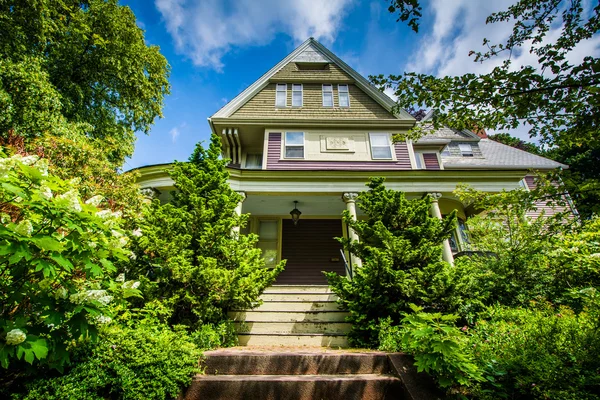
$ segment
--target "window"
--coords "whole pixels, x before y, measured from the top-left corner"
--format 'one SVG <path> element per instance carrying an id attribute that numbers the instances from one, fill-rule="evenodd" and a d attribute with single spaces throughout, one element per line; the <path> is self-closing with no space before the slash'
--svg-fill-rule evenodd
<path id="1" fill-rule="evenodd" d="M 304 132 L 285 132 L 285 158 L 304 158 Z"/>
<path id="2" fill-rule="evenodd" d="M 323 84 L 322 86 L 323 100 L 323 106 L 326 107 L 333 107 L 333 88 L 332 84 Z"/>
<path id="3" fill-rule="evenodd" d="M 350 107 L 349 93 L 347 84 L 343 84 L 338 85 L 338 101 L 339 107 L 346 108 Z"/>
<path id="4" fill-rule="evenodd" d="M 303 104 L 303 85 L 301 84 L 292 84 L 292 106 L 295 107 L 301 107 Z"/>
<path id="5" fill-rule="evenodd" d="M 468 144 L 459 144 L 459 148 L 463 157 L 473 157 L 473 154 L 472 145 L 467 143 Z"/>
<path id="6" fill-rule="evenodd" d="M 287 105 L 287 84 L 277 84 L 276 87 L 276 107 L 286 107 Z"/>
<path id="7" fill-rule="evenodd" d="M 370 133 L 371 154 L 373 159 L 392 159 L 392 155 L 391 150 L 389 134 L 385 133 Z"/>
<path id="8" fill-rule="evenodd" d="M 262 251 L 262 256 L 267 267 L 275 267 L 278 259 L 278 228 L 279 224 L 277 220 L 259 220 L 258 232 L 259 236 L 258 246 Z"/>
<path id="9" fill-rule="evenodd" d="M 448 146 L 445 146 L 443 150 L 441 152 L 441 156 L 451 156 L 451 154 L 450 150 Z"/>
<path id="10" fill-rule="evenodd" d="M 423 157 L 423 154 L 419 152 L 416 152 L 414 153 L 415 157 L 415 164 L 416 169 L 425 169 L 425 165 Z"/>
<path id="11" fill-rule="evenodd" d="M 245 169 L 262 169 L 262 154 L 250 154 L 250 153 L 246 155 Z"/>

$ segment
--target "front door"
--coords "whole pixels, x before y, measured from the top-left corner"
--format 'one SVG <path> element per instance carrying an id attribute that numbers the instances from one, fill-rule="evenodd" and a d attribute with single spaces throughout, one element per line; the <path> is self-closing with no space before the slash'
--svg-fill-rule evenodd
<path id="1" fill-rule="evenodd" d="M 333 271 L 339 274 L 345 274 L 344 265 L 340 254 L 341 244 L 333 238 L 343 236 L 341 219 L 301 219 L 296 226 L 291 220 L 285 218 L 282 222 L 282 259 L 287 259 L 285 270 L 277 277 L 276 284 L 300 285 L 305 284 L 327 284 L 327 280 L 321 271 Z"/>

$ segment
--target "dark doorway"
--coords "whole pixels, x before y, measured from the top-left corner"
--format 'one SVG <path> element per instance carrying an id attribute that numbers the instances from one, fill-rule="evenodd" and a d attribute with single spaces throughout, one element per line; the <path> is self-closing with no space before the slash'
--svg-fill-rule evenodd
<path id="1" fill-rule="evenodd" d="M 311 284 L 327 284 L 327 280 L 321 271 L 333 271 L 339 274 L 345 274 L 344 264 L 340 254 L 341 244 L 334 237 L 342 237 L 342 223 L 340 219 L 301 219 L 295 227 L 291 220 L 282 220 L 282 259 L 288 259 L 285 269 L 278 277 L 275 284 L 290 284 L 294 285 Z"/>

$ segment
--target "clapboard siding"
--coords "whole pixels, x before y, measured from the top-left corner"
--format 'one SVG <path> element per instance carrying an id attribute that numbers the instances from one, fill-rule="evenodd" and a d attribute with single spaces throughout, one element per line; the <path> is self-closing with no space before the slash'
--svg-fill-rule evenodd
<path id="1" fill-rule="evenodd" d="M 296 63 L 292 62 L 285 66 L 271 78 L 272 81 L 281 82 L 310 82 L 333 83 L 351 83 L 355 81 L 339 67 L 335 64 L 328 64 L 326 68 L 322 70 L 298 70 Z"/>
<path id="2" fill-rule="evenodd" d="M 235 117 L 256 118 L 303 118 L 310 119 L 314 118 L 333 119 L 391 119 L 395 117 L 355 85 L 349 84 L 350 108 L 328 107 L 322 107 L 322 83 L 316 83 L 303 83 L 303 107 L 291 107 L 292 85 L 288 83 L 287 98 L 287 108 L 275 108 L 275 99 L 276 83 L 270 83 L 258 93 L 231 115 Z M 334 105 L 338 105 L 337 85 L 334 85 Z"/>
<path id="3" fill-rule="evenodd" d="M 425 168 L 429 170 L 440 170 L 440 166 L 438 160 L 437 154 L 433 153 L 423 153 L 423 159 L 425 164 Z"/>
<path id="4" fill-rule="evenodd" d="M 568 206 L 555 205 L 549 204 L 549 201 L 540 200 L 535 203 L 537 209 L 532 211 L 527 212 L 527 216 L 533 218 L 537 218 L 541 215 L 550 216 L 570 210 Z M 527 175 L 524 179 L 527 186 L 530 190 L 534 190 L 537 186 L 536 180 L 535 176 Z M 560 201 L 567 203 L 567 199 L 563 197 Z M 569 218 L 573 217 L 573 213 L 569 214 Z"/>
<path id="5" fill-rule="evenodd" d="M 341 274 L 345 274 L 345 269 L 340 254 L 341 245 L 334 238 L 343 236 L 341 220 L 337 219 L 322 220 L 318 219 L 301 219 L 295 227 L 292 221 L 287 219 L 282 221 L 282 258 L 287 260 L 285 270 L 277 277 L 276 284 L 327 284 L 323 271 L 332 271 Z"/>
<path id="6" fill-rule="evenodd" d="M 398 160 L 394 162 L 386 161 L 321 161 L 299 160 L 281 160 L 281 149 L 282 133 L 269 133 L 267 152 L 267 169 L 272 170 L 374 170 L 409 170 L 412 168 L 410 162 L 407 145 L 405 142 L 395 143 L 395 153 Z"/>

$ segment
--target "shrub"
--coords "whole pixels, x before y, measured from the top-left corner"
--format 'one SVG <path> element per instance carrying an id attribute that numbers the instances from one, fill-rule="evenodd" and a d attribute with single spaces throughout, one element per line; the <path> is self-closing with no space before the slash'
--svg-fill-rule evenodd
<path id="1" fill-rule="evenodd" d="M 363 266 L 355 270 L 352 281 L 335 273 L 326 274 L 333 291 L 339 296 L 339 302 L 350 312 L 349 321 L 353 324 L 349 337 L 354 346 L 377 348 L 379 343 L 379 325 L 382 319 L 390 318 L 392 324 L 398 324 L 411 303 L 434 308 L 439 305 L 449 285 L 447 281 L 449 265 L 441 260 L 441 242 L 450 236 L 456 222 L 455 212 L 448 216 L 443 221 L 429 215 L 431 204 L 430 198 L 408 200 L 403 193 L 386 189 L 381 178 L 371 179 L 368 191 L 359 194 L 359 205 L 366 215 L 366 220 L 354 221 L 346 211 L 343 218 L 347 225 L 358 234 L 361 242 L 339 239 L 344 247 L 362 260 Z"/>
<path id="2" fill-rule="evenodd" d="M 402 351 L 413 355 L 418 372 L 425 372 L 433 376 L 442 388 L 447 388 L 453 385 L 469 386 L 483 379 L 480 371 L 468 349 L 468 337 L 453 324 L 459 317 L 455 315 L 443 315 L 439 313 L 430 313 L 422 312 L 422 308 L 411 305 L 413 313 L 406 313 L 399 326 L 392 326 L 389 319 L 382 321 L 380 333 L 380 350 L 395 352 Z"/>
<path id="3" fill-rule="evenodd" d="M 552 399 L 561 400 L 600 399 L 600 361 L 597 356 L 600 352 L 600 314 L 598 310 L 598 295 L 593 300 L 596 304 L 579 313 L 575 313 L 567 307 L 554 308 L 549 305 L 539 305 L 533 309 L 497 307 L 490 309 L 487 316 L 478 321 L 470 340 L 474 358 L 479 366 L 483 369 L 487 380 L 475 389 L 473 395 L 478 398 L 487 399 L 509 398 L 514 399 Z"/>
<path id="4" fill-rule="evenodd" d="M 202 350 L 207 350 L 222 347 L 229 347 L 236 346 L 238 343 L 237 333 L 232 321 L 228 320 L 225 320 L 217 324 L 205 324 L 195 331 L 191 333 L 191 337 L 194 343 Z"/>
<path id="5" fill-rule="evenodd" d="M 232 231 L 234 227 L 245 225 L 248 215 L 236 216 L 235 209 L 242 198 L 228 184 L 227 160 L 222 160 L 220 137 L 213 135 L 209 149 L 205 149 L 199 144 L 187 163 L 176 163 L 169 172 L 177 190 L 172 192 L 173 198 L 169 204 L 162 204 L 156 199 L 145 213 L 145 222 L 142 228 L 143 234 L 138 243 L 137 264 L 132 271 L 139 273 L 144 283 L 148 301 L 162 304 L 152 306 L 166 309 L 170 315 L 169 324 L 182 324 L 195 329 L 206 323 L 217 323 L 225 319 L 227 310 L 233 308 L 246 308 L 255 304 L 263 290 L 271 284 L 283 267 L 283 263 L 272 269 L 266 268 L 261 251 L 256 245 L 258 239 L 256 235 L 235 235 Z M 151 266 L 153 270 L 152 280 L 145 278 Z"/>
<path id="6" fill-rule="evenodd" d="M 112 326 L 102 331 L 99 340 L 96 345 L 91 344 L 77 353 L 73 363 L 74 367 L 62 376 L 49 375 L 34 380 L 26 385 L 27 390 L 26 394 L 13 394 L 14 399 L 34 400 L 43 399 L 51 400 L 80 399 L 175 399 L 183 388 L 190 383 L 193 374 L 199 372 L 198 363 L 200 352 L 192 342 L 190 337 L 181 329 L 174 331 L 165 326 L 161 326 L 141 324 L 134 328 Z"/>

